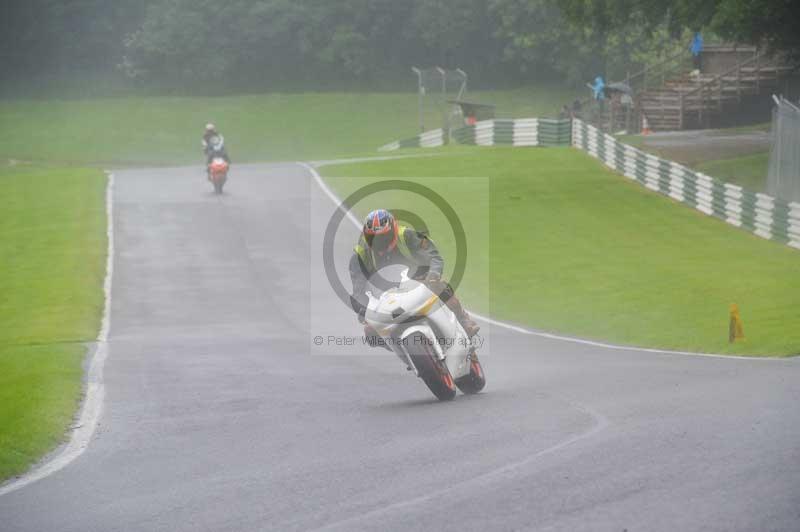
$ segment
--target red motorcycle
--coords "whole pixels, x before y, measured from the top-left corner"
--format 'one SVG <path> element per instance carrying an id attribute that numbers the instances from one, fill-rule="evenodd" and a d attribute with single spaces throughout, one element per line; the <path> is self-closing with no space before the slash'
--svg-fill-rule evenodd
<path id="1" fill-rule="evenodd" d="M 206 148 L 208 157 L 210 161 L 207 168 L 209 181 L 211 182 L 217 194 L 222 194 L 224 185 L 226 184 L 229 168 L 229 164 L 224 145 L 224 138 L 220 135 L 216 135 L 210 139 Z"/>
<path id="2" fill-rule="evenodd" d="M 227 161 L 221 157 L 214 157 L 208 167 L 209 180 L 210 180 L 217 194 L 222 194 L 224 185 L 227 180 L 227 176 L 229 168 L 229 165 Z"/>

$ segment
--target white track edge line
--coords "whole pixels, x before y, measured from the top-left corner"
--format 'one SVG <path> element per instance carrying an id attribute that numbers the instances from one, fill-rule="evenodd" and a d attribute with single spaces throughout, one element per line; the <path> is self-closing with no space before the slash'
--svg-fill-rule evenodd
<path id="1" fill-rule="evenodd" d="M 95 432 L 103 409 L 104 391 L 103 369 L 108 353 L 108 338 L 110 326 L 111 296 L 114 262 L 113 198 L 114 182 L 114 174 L 108 174 L 106 191 L 107 246 L 106 272 L 103 285 L 104 295 L 104 307 L 100 330 L 96 339 L 96 347 L 90 360 L 86 378 L 86 387 L 80 414 L 74 425 L 69 441 L 49 459 L 28 472 L 0 488 L 0 496 L 13 492 L 44 478 L 64 468 L 83 453 L 88 446 Z"/>
<path id="2" fill-rule="evenodd" d="M 483 322 L 522 334 L 535 336 L 549 339 L 568 342 L 611 350 L 640 352 L 653 354 L 689 356 L 752 361 L 783 361 L 794 360 L 799 357 L 767 357 L 731 355 L 696 352 L 666 350 L 611 344 L 558 334 L 536 331 L 490 318 L 474 312 L 470 311 L 471 315 Z M 305 162 L 297 162 L 297 164 L 306 169 L 312 176 L 317 184 L 340 210 L 345 210 L 340 198 L 329 188 L 313 165 Z M 344 211 L 347 216 L 357 227 L 361 226 L 360 221 L 349 211 Z M 320 167 L 331 164 L 330 160 L 316 163 L 315 164 Z M 348 159 L 347 163 L 357 163 L 360 159 Z M 363 160 L 373 160 L 378 158 L 369 158 Z"/>
<path id="3" fill-rule="evenodd" d="M 360 221 L 356 218 L 354 214 L 343 205 L 341 200 L 327 185 L 313 166 L 304 162 L 298 162 L 297 164 L 306 169 L 312 176 L 318 185 L 332 201 L 356 227 L 361 227 Z"/>

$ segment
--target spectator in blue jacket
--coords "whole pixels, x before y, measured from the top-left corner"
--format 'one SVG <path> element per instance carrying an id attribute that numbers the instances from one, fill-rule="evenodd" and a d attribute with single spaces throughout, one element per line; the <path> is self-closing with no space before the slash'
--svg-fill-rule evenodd
<path id="1" fill-rule="evenodd" d="M 692 55 L 694 70 L 692 73 L 694 75 L 699 75 L 700 71 L 701 71 L 702 61 L 701 59 L 704 45 L 703 38 L 700 31 L 695 32 L 691 43 L 690 50 Z"/>
<path id="2" fill-rule="evenodd" d="M 594 82 L 594 85 L 590 85 L 591 90 L 592 88 L 594 99 L 600 101 L 605 100 L 605 83 L 602 76 L 597 76 Z"/>

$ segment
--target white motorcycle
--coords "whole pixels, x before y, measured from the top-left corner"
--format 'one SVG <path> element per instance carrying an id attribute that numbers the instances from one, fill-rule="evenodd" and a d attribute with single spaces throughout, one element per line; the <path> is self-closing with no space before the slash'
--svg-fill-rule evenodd
<path id="1" fill-rule="evenodd" d="M 453 312 L 426 285 L 404 277 L 399 285 L 384 291 L 378 298 L 368 291 L 369 302 L 365 316 L 366 321 L 380 336 L 379 343 L 384 347 L 391 350 L 406 364 L 407 368 L 423 380 L 434 395 L 441 400 L 451 400 L 456 396 L 456 387 L 466 394 L 475 394 L 483 389 L 486 381 L 482 367 L 475 354 L 476 350 L 473 340 L 469 338 Z"/>

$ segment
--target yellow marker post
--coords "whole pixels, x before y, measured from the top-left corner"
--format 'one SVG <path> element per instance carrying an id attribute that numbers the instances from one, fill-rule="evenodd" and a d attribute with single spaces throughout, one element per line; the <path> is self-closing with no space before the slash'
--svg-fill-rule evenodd
<path id="1" fill-rule="evenodd" d="M 733 343 L 739 340 L 744 340 L 743 327 L 738 305 L 734 303 L 730 307 L 729 336 L 729 342 Z"/>

